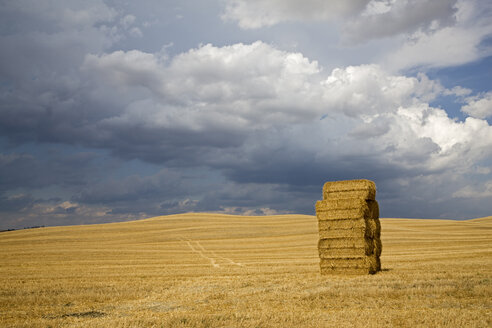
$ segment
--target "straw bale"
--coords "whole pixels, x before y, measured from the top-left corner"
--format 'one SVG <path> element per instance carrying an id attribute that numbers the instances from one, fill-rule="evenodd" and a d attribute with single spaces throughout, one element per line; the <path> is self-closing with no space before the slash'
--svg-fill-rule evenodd
<path id="1" fill-rule="evenodd" d="M 338 199 L 326 200 L 321 200 L 316 203 L 316 210 L 323 212 L 323 211 L 342 210 L 364 208 L 370 209 L 369 208 L 368 204 L 365 200 L 357 198 L 336 198 Z"/>
<path id="2" fill-rule="evenodd" d="M 368 268 L 340 268 L 324 267 L 320 267 L 321 275 L 365 275 L 374 273 L 376 272 L 370 272 L 372 271 Z"/>
<path id="3" fill-rule="evenodd" d="M 320 239 L 327 238 L 351 237 L 352 238 L 360 237 L 375 238 L 379 238 L 381 226 L 380 225 L 379 220 L 365 219 L 360 219 L 352 220 L 346 219 L 344 220 L 330 220 L 318 221 L 318 227 Z"/>
<path id="4" fill-rule="evenodd" d="M 373 274 L 380 270 L 381 268 L 379 259 L 373 256 L 368 256 L 361 258 L 350 258 L 328 259 L 321 259 L 320 264 L 321 274 L 329 274 L 348 273 L 353 272 L 359 274 Z"/>
<path id="5" fill-rule="evenodd" d="M 322 249 L 324 248 L 328 249 L 335 248 L 361 248 L 370 247 L 370 248 L 374 247 L 373 240 L 368 238 L 323 238 L 318 241 L 318 249 Z"/>
<path id="6" fill-rule="evenodd" d="M 372 238 L 380 238 L 381 228 L 380 222 L 379 219 L 379 206 L 377 202 L 378 201 L 367 201 L 371 213 L 370 216 L 371 219 L 368 222 L 370 229 L 370 233 L 367 235 Z"/>
<path id="7" fill-rule="evenodd" d="M 318 226 L 320 233 L 323 231 L 329 231 L 339 229 L 349 229 L 366 228 L 368 223 L 366 219 L 362 218 L 356 219 L 342 219 L 334 220 L 336 219 L 330 220 L 318 220 Z"/>
<path id="8" fill-rule="evenodd" d="M 377 201 L 373 200 L 368 200 L 367 203 L 370 210 L 370 217 L 374 219 L 380 218 L 379 217 L 379 206 Z"/>
<path id="9" fill-rule="evenodd" d="M 375 225 L 375 232 L 373 238 L 375 238 L 379 239 L 381 235 L 381 227 L 380 220 L 378 219 L 374 219 L 373 221 Z"/>
<path id="10" fill-rule="evenodd" d="M 366 201 L 354 198 L 352 199 L 345 199 L 324 200 L 316 202 L 316 213 L 319 220 L 338 220 L 342 219 L 379 218 L 379 207 L 377 201 Z"/>
<path id="11" fill-rule="evenodd" d="M 363 180 L 351 180 L 330 182 L 326 182 L 323 187 L 323 200 L 329 200 L 335 198 L 347 197 L 352 198 L 357 198 L 367 200 L 374 200 L 376 195 L 376 188 L 374 182 L 367 180 L 361 179 Z"/>
<path id="12" fill-rule="evenodd" d="M 344 268 L 366 268 L 373 272 L 376 272 L 377 264 L 376 257 L 372 256 L 363 256 L 365 257 L 353 258 L 342 258 L 320 259 L 320 267 Z"/>
<path id="13" fill-rule="evenodd" d="M 380 238 L 381 228 L 381 226 L 378 219 L 374 219 L 376 220 L 370 219 L 372 220 L 367 220 L 367 224 L 366 235 L 364 236 L 371 238 Z"/>
<path id="14" fill-rule="evenodd" d="M 324 184 L 323 189 L 324 192 L 335 192 L 355 190 L 376 190 L 375 182 L 365 179 L 357 179 L 355 180 L 329 181 Z"/>
<path id="15" fill-rule="evenodd" d="M 370 245 L 366 245 L 366 247 L 350 248 L 322 248 L 318 249 L 319 257 L 327 259 L 332 258 L 354 258 L 368 256 L 373 255 L 373 247 Z"/>
<path id="16" fill-rule="evenodd" d="M 374 255 L 374 266 L 375 272 L 380 271 L 381 271 L 381 266 L 380 257 Z"/>
<path id="17" fill-rule="evenodd" d="M 381 238 L 375 238 L 373 239 L 372 240 L 373 244 L 374 254 L 379 258 L 382 252 L 382 243 L 380 239 Z"/>
<path id="18" fill-rule="evenodd" d="M 322 238 L 363 238 L 368 234 L 368 230 L 370 230 L 366 227 L 359 227 L 361 228 L 344 229 L 340 229 L 320 230 L 319 233 L 319 237 Z M 331 221 L 326 221 L 329 222 L 333 222 Z"/>
<path id="19" fill-rule="evenodd" d="M 316 202 L 316 212 L 318 220 L 319 235 L 318 250 L 320 261 L 321 274 L 363 274 L 374 273 L 381 270 L 380 257 L 382 246 L 380 238 L 381 232 L 381 227 L 379 219 L 379 205 L 375 199 L 376 191 L 374 182 L 367 180 L 344 181 L 328 182 L 323 186 L 323 200 Z"/>
<path id="20" fill-rule="evenodd" d="M 339 210 L 335 210 L 317 211 L 317 217 L 319 221 L 330 220 L 337 220 L 346 219 L 353 220 L 362 219 L 369 216 L 369 211 L 364 208 L 355 208 L 357 209 Z"/>
<path id="21" fill-rule="evenodd" d="M 325 200 L 329 200 L 343 198 L 354 198 L 366 200 L 372 200 L 375 198 L 375 194 L 373 191 L 369 190 L 352 190 L 348 191 L 328 192 L 323 192 L 323 199 Z"/>
<path id="22" fill-rule="evenodd" d="M 362 200 L 358 199 L 340 199 L 331 201 L 325 200 L 316 202 L 316 212 L 318 220 L 329 220 L 352 219 L 356 219 L 369 218 L 371 215 L 371 210 L 366 202 Z"/>

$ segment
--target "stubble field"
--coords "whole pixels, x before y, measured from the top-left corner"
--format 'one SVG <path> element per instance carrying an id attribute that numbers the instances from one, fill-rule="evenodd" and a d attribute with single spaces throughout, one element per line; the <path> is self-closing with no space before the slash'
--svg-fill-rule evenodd
<path id="1" fill-rule="evenodd" d="M 390 326 L 413 327 L 492 327 L 492 217 L 466 221 L 381 219 L 383 250 L 381 258 L 383 271 L 375 275 L 346 277 L 338 276 L 319 276 L 317 217 L 297 215 L 250 217 L 213 214 L 183 214 L 130 222 L 99 225 L 41 228 L 0 233 L 0 327 L 373 327 Z"/>

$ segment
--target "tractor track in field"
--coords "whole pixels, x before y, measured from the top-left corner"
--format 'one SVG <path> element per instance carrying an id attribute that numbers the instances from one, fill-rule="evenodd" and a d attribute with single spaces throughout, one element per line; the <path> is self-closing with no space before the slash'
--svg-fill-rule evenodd
<path id="1" fill-rule="evenodd" d="M 242 263 L 236 262 L 229 258 L 221 256 L 217 254 L 211 250 L 207 250 L 199 241 L 195 240 L 185 239 L 180 237 L 179 239 L 187 244 L 191 251 L 198 254 L 201 257 L 209 261 L 211 265 L 215 268 L 219 268 L 222 266 L 218 262 L 219 259 L 226 263 L 221 264 L 223 265 L 226 264 L 230 265 L 241 266 L 242 268 L 243 264 Z M 192 246 L 194 242 L 195 246 Z"/>

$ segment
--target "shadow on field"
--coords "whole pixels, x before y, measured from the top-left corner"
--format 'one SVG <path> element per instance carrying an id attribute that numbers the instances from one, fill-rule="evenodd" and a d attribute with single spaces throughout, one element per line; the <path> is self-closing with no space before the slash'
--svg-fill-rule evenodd
<path id="1" fill-rule="evenodd" d="M 94 311 L 86 311 L 88 312 L 70 313 L 61 315 L 60 318 L 74 317 L 83 318 L 93 318 L 102 317 L 106 315 L 104 312 Z"/>

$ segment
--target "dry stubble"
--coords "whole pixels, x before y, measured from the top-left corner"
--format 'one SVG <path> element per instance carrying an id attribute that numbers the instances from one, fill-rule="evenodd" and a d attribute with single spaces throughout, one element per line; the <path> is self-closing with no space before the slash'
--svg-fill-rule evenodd
<path id="1" fill-rule="evenodd" d="M 317 246 L 318 233 L 316 216 L 293 216 L 245 217 L 210 214 L 185 214 L 124 223 L 86 226 L 46 228 L 0 233 L 0 327 L 11 327 L 290 327 L 457 326 L 486 327 L 492 326 L 492 218 L 467 221 L 381 219 L 384 249 L 381 259 L 383 271 L 371 276 L 320 276 Z"/>

